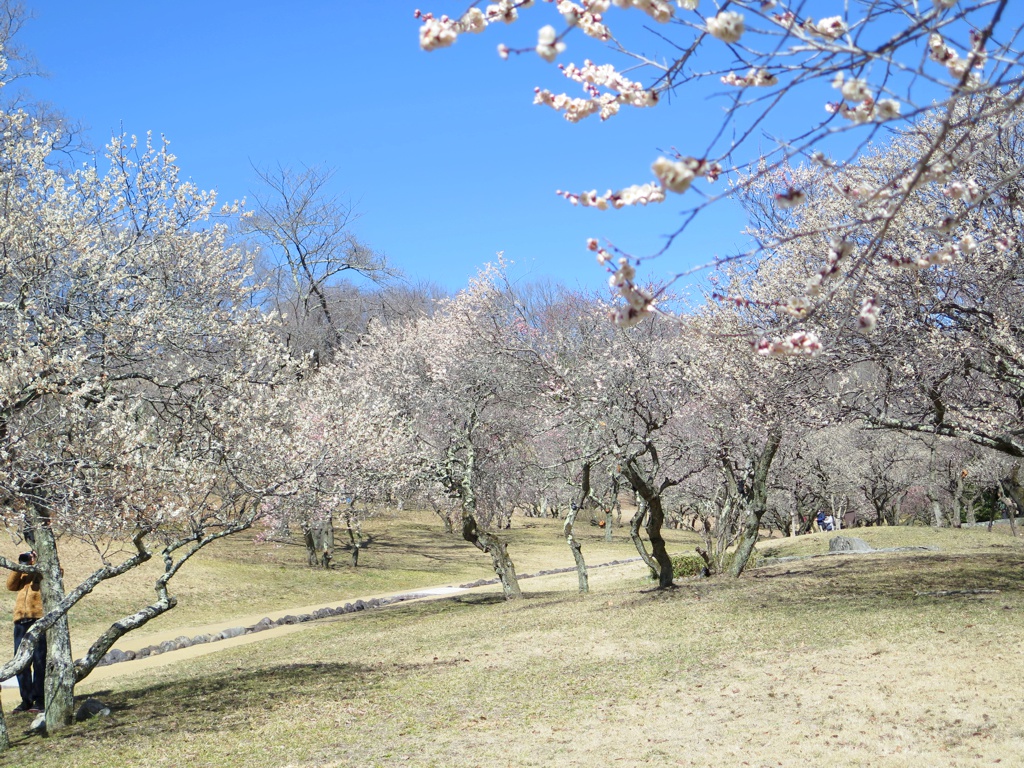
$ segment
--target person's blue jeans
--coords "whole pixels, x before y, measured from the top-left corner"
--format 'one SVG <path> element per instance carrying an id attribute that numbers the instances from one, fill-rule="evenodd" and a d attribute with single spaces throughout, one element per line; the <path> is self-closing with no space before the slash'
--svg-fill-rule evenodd
<path id="1" fill-rule="evenodd" d="M 22 702 L 27 707 L 35 706 L 42 709 L 44 705 L 44 682 L 46 658 L 46 638 L 44 632 L 37 640 L 30 662 L 17 676 Z M 24 636 L 35 622 L 35 619 L 24 619 L 14 623 L 14 650 L 16 654 Z"/>

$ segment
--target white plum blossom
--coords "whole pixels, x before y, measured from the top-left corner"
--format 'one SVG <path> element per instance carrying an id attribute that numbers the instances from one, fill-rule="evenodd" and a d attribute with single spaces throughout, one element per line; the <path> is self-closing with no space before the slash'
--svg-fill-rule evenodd
<path id="1" fill-rule="evenodd" d="M 501 0 L 496 4 L 488 5 L 485 12 L 489 22 L 501 21 L 509 25 L 518 19 L 518 4 L 513 0 Z"/>
<path id="2" fill-rule="evenodd" d="M 648 183 L 639 185 L 632 185 L 617 191 L 608 190 L 603 195 L 599 195 L 596 190 L 587 191 L 576 194 L 559 190 L 555 193 L 564 198 L 574 205 L 579 205 L 583 207 L 594 207 L 600 210 L 619 209 L 628 206 L 664 202 L 665 198 L 664 190 L 656 185 Z"/>
<path id="3" fill-rule="evenodd" d="M 688 190 L 693 180 L 699 175 L 703 175 L 710 181 L 715 181 L 723 170 L 718 163 L 689 157 L 684 157 L 677 161 L 670 160 L 664 157 L 659 157 L 652 165 L 652 171 L 666 189 L 678 193 L 683 193 Z"/>
<path id="4" fill-rule="evenodd" d="M 427 18 L 420 28 L 420 45 L 423 50 L 429 51 L 444 47 L 450 46 L 456 42 L 458 35 L 458 23 L 445 16 L 438 18 Z"/>
<path id="5" fill-rule="evenodd" d="M 553 26 L 547 25 L 539 30 L 538 35 L 538 42 L 536 49 L 537 53 L 544 59 L 549 62 L 553 62 L 561 52 L 565 51 L 565 44 L 557 39 L 557 33 Z"/>
<path id="6" fill-rule="evenodd" d="M 803 24 L 803 29 L 812 36 L 834 41 L 847 32 L 847 26 L 841 16 L 834 16 L 822 19 L 816 23 L 809 19 Z"/>
<path id="7" fill-rule="evenodd" d="M 842 72 L 836 74 L 832 87 L 839 89 L 846 100 L 856 103 L 863 102 L 871 98 L 871 92 L 865 79 L 855 78 L 845 80 Z"/>
<path id="8" fill-rule="evenodd" d="M 881 121 L 892 120 L 900 117 L 900 105 L 898 101 L 894 99 L 879 99 L 875 105 L 875 119 Z"/>
<path id="9" fill-rule="evenodd" d="M 708 32 L 716 38 L 730 44 L 738 42 L 745 31 L 744 18 L 742 14 L 732 11 L 722 11 L 717 16 L 708 19 L 706 23 Z"/>
<path id="10" fill-rule="evenodd" d="M 873 297 L 865 299 L 862 303 L 858 316 L 857 322 L 859 330 L 863 333 L 869 333 L 875 329 L 880 315 L 880 309 Z"/>
<path id="11" fill-rule="evenodd" d="M 598 3 L 590 3 L 588 7 L 584 7 L 567 0 L 557 0 L 556 8 L 563 18 L 568 27 L 579 27 L 586 35 L 606 42 L 610 37 L 610 31 L 601 21 L 601 15 L 607 8 L 609 3 L 605 0 Z"/>
<path id="12" fill-rule="evenodd" d="M 468 10 L 459 21 L 464 31 L 476 34 L 482 33 L 486 28 L 487 24 L 484 12 L 475 7 Z"/>

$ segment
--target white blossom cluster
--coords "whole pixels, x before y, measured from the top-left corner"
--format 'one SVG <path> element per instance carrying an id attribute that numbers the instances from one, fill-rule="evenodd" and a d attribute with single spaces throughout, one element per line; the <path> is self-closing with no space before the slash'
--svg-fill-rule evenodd
<path id="1" fill-rule="evenodd" d="M 900 116 L 900 105 L 897 100 L 889 98 L 880 99 L 876 101 L 866 81 L 859 78 L 845 79 L 844 74 L 839 71 L 833 80 L 833 87 L 840 90 L 845 101 L 850 102 L 855 106 L 848 106 L 843 103 L 826 105 L 826 109 L 831 113 L 837 112 L 855 124 L 861 124 L 873 121 L 884 121 L 896 119 Z"/>
<path id="2" fill-rule="evenodd" d="M 565 0 L 557 0 L 556 7 L 569 27 L 578 27 L 587 35 L 603 42 L 610 39 L 610 31 L 602 22 L 601 14 L 605 12 L 609 5 L 609 0 L 591 0 L 581 5 Z"/>
<path id="3" fill-rule="evenodd" d="M 846 33 L 848 28 L 844 20 L 839 16 L 827 17 L 816 22 L 810 17 L 798 23 L 796 14 L 789 10 L 771 16 L 774 22 L 788 31 L 799 33 L 808 38 L 829 41 L 836 40 Z"/>
<path id="4" fill-rule="evenodd" d="M 633 185 L 617 191 L 608 190 L 603 195 L 599 195 L 595 189 L 577 194 L 559 190 L 555 193 L 567 200 L 572 204 L 587 207 L 594 207 L 600 210 L 606 210 L 610 208 L 619 209 L 629 206 L 664 202 L 665 198 L 664 190 L 653 183 Z"/>
<path id="5" fill-rule="evenodd" d="M 554 61 L 561 52 L 565 51 L 565 43 L 559 40 L 557 33 L 553 26 L 548 25 L 541 28 L 538 33 L 538 41 L 536 49 L 539 56 L 550 63 Z"/>
<path id="6" fill-rule="evenodd" d="M 614 5 L 621 8 L 634 8 L 642 11 L 659 23 L 667 23 L 672 20 L 674 11 L 671 5 L 664 0 L 612 0 Z M 679 0 L 678 6 L 687 10 L 694 10 L 697 5 L 697 0 Z"/>
<path id="7" fill-rule="evenodd" d="M 752 345 L 756 354 L 768 357 L 801 356 L 814 356 L 822 350 L 822 343 L 815 333 L 808 331 L 797 331 L 785 337 L 772 339 L 764 338 L 759 339 Z"/>
<path id="8" fill-rule="evenodd" d="M 726 75 L 721 77 L 721 83 L 738 87 L 767 87 L 776 85 L 779 79 L 765 68 L 750 68 L 745 76 L 737 76 L 734 72 L 730 72 Z"/>
<path id="9" fill-rule="evenodd" d="M 654 309 L 654 301 L 650 294 L 635 285 L 636 270 L 625 257 L 620 257 L 617 263 L 619 268 L 615 269 L 609 278 L 609 286 L 625 299 L 627 305 L 617 307 L 610 312 L 610 319 L 617 326 L 626 328 L 634 326 L 650 315 Z M 609 261 L 607 252 L 602 249 L 598 249 L 598 261 L 606 265 Z M 596 246 L 596 241 L 590 240 L 587 245 Z"/>
<path id="10" fill-rule="evenodd" d="M 535 89 L 534 103 L 548 106 L 564 114 L 565 119 L 575 123 L 597 112 L 603 121 L 617 113 L 621 105 L 625 104 L 637 107 L 651 107 L 658 103 L 658 94 L 625 77 L 610 65 L 597 65 L 586 59 L 582 67 L 571 64 L 560 67 L 566 77 L 581 84 L 589 98 L 573 98 L 564 93 L 556 95 L 547 90 Z M 602 93 L 601 88 L 609 89 Z"/>
<path id="11" fill-rule="evenodd" d="M 456 42 L 459 34 L 468 32 L 477 34 L 483 32 L 488 23 L 488 19 L 479 8 L 472 7 L 464 16 L 457 20 L 445 15 L 437 17 L 430 13 L 422 13 L 417 9 L 414 16 L 423 22 L 419 31 L 419 40 L 422 50 L 430 51 L 450 46 Z"/>
<path id="12" fill-rule="evenodd" d="M 685 193 L 698 176 L 704 176 L 707 180 L 712 182 L 716 181 L 722 172 L 722 166 L 715 161 L 690 157 L 683 157 L 678 160 L 672 160 L 660 156 L 652 165 L 652 171 L 665 188 L 670 191 L 678 193 Z"/>
<path id="13" fill-rule="evenodd" d="M 821 295 L 824 284 L 839 272 L 840 266 L 844 260 L 848 260 L 854 251 L 854 244 L 850 241 L 836 237 L 830 244 L 825 265 L 807 281 L 805 288 L 808 296 L 817 297 Z"/>
<path id="14" fill-rule="evenodd" d="M 970 37 L 972 47 L 970 53 L 962 59 L 955 50 L 947 44 L 940 33 L 934 32 L 929 35 L 928 42 L 928 53 L 931 60 L 945 66 L 951 77 L 959 83 L 967 90 L 978 89 L 982 83 L 980 74 L 974 70 L 984 69 L 987 59 L 987 55 L 984 49 L 982 37 L 972 30 Z"/>

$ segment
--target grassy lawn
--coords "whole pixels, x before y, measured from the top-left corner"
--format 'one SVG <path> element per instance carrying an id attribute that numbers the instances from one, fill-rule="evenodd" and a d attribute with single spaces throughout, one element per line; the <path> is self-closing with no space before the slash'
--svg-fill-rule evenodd
<path id="1" fill-rule="evenodd" d="M 434 602 L 412 603 L 319 622 L 300 632 L 104 683 L 100 691 L 83 684 L 113 708 L 112 716 L 74 726 L 48 739 L 21 738 L 3 759 L 3 765 L 118 766 L 612 766 L 669 765 L 696 766 L 936 766 L 1019 765 L 1024 749 L 1024 725 L 1020 718 L 1024 597 L 1024 544 L 987 532 L 892 528 L 855 532 L 877 547 L 930 545 L 938 550 L 828 557 L 765 565 L 739 580 L 686 580 L 670 592 L 655 591 L 639 565 L 593 572 L 593 594 L 579 598 L 572 575 L 525 581 L 526 599 L 508 604 L 495 594 L 472 593 Z M 550 523 L 527 528 L 517 519 L 520 571 L 569 565 L 571 559 Z M 279 562 L 262 565 L 239 552 L 204 565 L 244 594 L 232 573 L 275 584 Z M 828 533 L 767 544 L 774 555 L 811 554 L 827 549 Z M 438 562 L 435 576 L 463 568 L 475 578 L 488 575 L 479 553 L 454 548 L 455 563 Z M 389 528 L 396 544 L 417 527 L 391 520 Z M 395 571 L 413 581 L 422 575 L 411 561 Z M 602 545 L 591 540 L 585 551 L 594 562 Z"/>
<path id="2" fill-rule="evenodd" d="M 146 636 L 178 627 L 190 627 L 311 605 L 341 603 L 356 598 L 443 584 L 457 584 L 495 577 L 489 557 L 458 537 L 444 534 L 437 516 L 429 513 L 408 512 L 400 514 L 381 514 L 362 525 L 367 547 L 361 551 L 358 567 L 352 567 L 350 553 L 339 549 L 332 570 L 308 567 L 304 548 L 297 537 L 288 543 L 254 543 L 252 535 L 245 533 L 210 544 L 191 559 L 171 583 L 171 593 L 178 598 L 178 606 L 123 640 L 118 647 L 143 647 Z M 112 622 L 154 600 L 152 585 L 164 566 L 156 558 L 123 577 L 103 582 L 69 613 L 75 650 L 79 653 Z M 520 574 L 573 566 L 573 558 L 562 536 L 561 521 L 517 518 L 512 529 L 502 532 Z M 603 542 L 603 532 L 595 526 L 577 525 L 577 534 L 583 541 L 588 562 L 596 563 L 637 557 L 626 528 L 616 530 L 612 543 Z M 67 539 L 61 542 L 61 557 L 69 589 L 101 564 L 96 550 Z M 0 647 L 10 647 L 12 600 L 0 601 Z M 693 549 L 694 535 L 670 531 L 667 538 L 678 549 Z M 0 552 L 14 558 L 19 549 L 7 544 Z M 342 543 L 343 530 L 338 529 L 338 542 Z"/>

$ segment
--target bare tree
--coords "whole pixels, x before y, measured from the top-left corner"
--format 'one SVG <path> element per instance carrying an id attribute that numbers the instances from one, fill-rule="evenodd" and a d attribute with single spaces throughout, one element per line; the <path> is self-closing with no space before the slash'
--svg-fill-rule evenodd
<path id="1" fill-rule="evenodd" d="M 255 208 L 243 218 L 242 232 L 253 236 L 269 258 L 273 284 L 271 300 L 279 312 L 286 316 L 286 331 L 290 347 L 302 353 L 312 352 L 316 357 L 330 356 L 342 343 L 343 335 L 340 323 L 347 297 L 338 288 L 344 278 L 358 276 L 379 283 L 397 275 L 397 271 L 388 266 L 385 256 L 361 241 L 351 230 L 358 216 L 352 203 L 341 200 L 330 190 L 335 171 L 315 166 L 296 170 L 278 165 L 276 169 L 254 169 L 263 187 L 254 193 Z"/>

